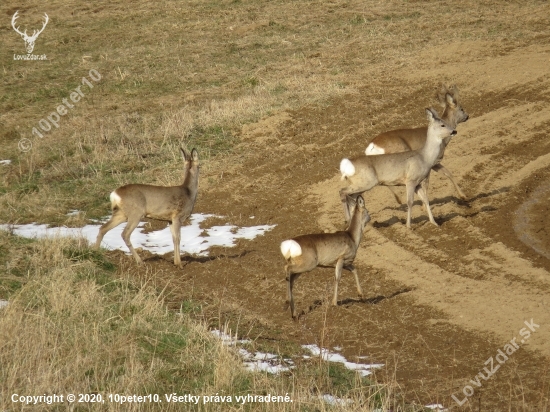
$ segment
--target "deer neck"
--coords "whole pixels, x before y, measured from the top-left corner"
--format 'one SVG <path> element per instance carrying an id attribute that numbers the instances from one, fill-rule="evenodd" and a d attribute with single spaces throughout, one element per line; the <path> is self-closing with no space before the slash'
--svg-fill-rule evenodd
<path id="1" fill-rule="evenodd" d="M 428 128 L 427 139 L 425 144 L 420 152 L 425 160 L 429 163 L 433 163 L 439 157 L 441 150 L 442 144 L 442 140 L 437 137 L 434 131 L 430 128 Z"/>
<path id="2" fill-rule="evenodd" d="M 195 194 L 197 193 L 198 187 L 198 181 L 199 169 L 197 168 L 195 169 L 190 169 L 186 172 L 183 184 L 182 183 L 182 188 L 187 189 L 190 193 Z"/>
<path id="3" fill-rule="evenodd" d="M 358 246 L 361 240 L 362 235 L 363 231 L 363 228 L 361 224 L 362 213 L 354 213 L 353 217 L 347 230 L 347 231 L 353 240 L 356 246 Z"/>

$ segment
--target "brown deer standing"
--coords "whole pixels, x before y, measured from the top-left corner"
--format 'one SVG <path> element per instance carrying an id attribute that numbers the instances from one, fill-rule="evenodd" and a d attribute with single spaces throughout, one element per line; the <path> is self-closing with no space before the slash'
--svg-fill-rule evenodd
<path id="1" fill-rule="evenodd" d="M 280 247 L 283 255 L 287 262 L 285 268 L 288 284 L 288 294 L 287 309 L 290 305 L 292 318 L 296 320 L 296 315 L 292 291 L 294 282 L 301 274 L 312 270 L 319 266 L 324 267 L 335 267 L 335 276 L 334 293 L 332 305 L 337 305 L 338 284 L 341 278 L 342 268 L 354 273 L 359 296 L 363 296 L 357 272 L 353 264 L 366 224 L 371 220 L 362 197 L 358 196 L 355 202 L 350 197 L 348 201 L 354 203 L 354 213 L 347 230 L 333 233 L 311 234 L 299 236 L 282 242 Z"/>
<path id="2" fill-rule="evenodd" d="M 365 155 L 373 155 L 394 153 L 417 150 L 423 147 L 427 138 L 427 127 L 394 130 L 385 132 L 375 137 L 367 147 L 365 151 Z M 457 124 L 468 120 L 469 116 L 464 110 L 459 102 L 459 93 L 458 88 L 454 85 L 448 88 L 443 85 L 436 97 L 445 108 L 440 118 L 453 128 L 456 128 Z M 459 187 L 455 181 L 450 171 L 443 166 L 440 162 L 443 157 L 443 152 L 432 168 L 436 172 L 441 172 L 451 181 L 459 195 L 462 199 L 466 200 L 466 196 Z M 443 151 L 452 137 L 450 136 L 444 142 Z M 393 190 L 392 191 L 398 203 L 403 203 Z M 428 191 L 429 175 L 425 185 L 425 190 Z"/>
<path id="3" fill-rule="evenodd" d="M 174 264 L 181 268 L 180 247 L 181 225 L 192 213 L 198 192 L 199 160 L 197 149 L 193 149 L 190 154 L 180 148 L 184 161 L 184 180 L 182 185 L 169 187 L 139 184 L 131 184 L 120 187 L 113 191 L 110 196 L 113 214 L 110 220 L 101 226 L 97 238 L 95 247 L 99 248 L 104 235 L 113 228 L 126 221 L 128 222 L 122 233 L 122 237 L 138 264 L 143 263 L 130 241 L 131 234 L 142 218 L 146 217 L 169 222 L 174 244 Z"/>
<path id="4" fill-rule="evenodd" d="M 456 134 L 456 130 L 438 117 L 434 109 L 426 109 L 429 122 L 426 142 L 421 149 L 411 151 L 373 156 L 365 155 L 350 159 L 343 159 L 339 167 L 342 174 L 342 180 L 347 180 L 348 186 L 340 190 L 340 195 L 346 218 L 346 222 L 350 220 L 349 204 L 347 200 L 348 196 L 355 197 L 377 185 L 393 186 L 406 185 L 408 210 L 406 227 L 410 228 L 411 214 L 415 191 L 419 196 L 425 205 L 431 223 L 437 226 L 430 209 L 429 202 L 423 185 L 431 169 L 444 150 L 444 140 Z"/>

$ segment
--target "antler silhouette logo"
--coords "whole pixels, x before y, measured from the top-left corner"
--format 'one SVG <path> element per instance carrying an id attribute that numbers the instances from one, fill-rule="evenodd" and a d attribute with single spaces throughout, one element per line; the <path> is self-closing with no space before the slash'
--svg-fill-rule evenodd
<path id="1" fill-rule="evenodd" d="M 42 28 L 39 30 L 33 30 L 33 34 L 30 36 L 27 35 L 26 30 L 22 33 L 19 29 L 15 24 L 18 17 L 18 11 L 16 11 L 12 18 L 12 21 L 11 21 L 13 29 L 20 35 L 21 35 L 24 41 L 25 41 L 27 53 L 31 54 L 34 48 L 36 40 L 40 34 L 45 28 L 49 20 L 48 14 L 44 13 L 44 20 Z"/>

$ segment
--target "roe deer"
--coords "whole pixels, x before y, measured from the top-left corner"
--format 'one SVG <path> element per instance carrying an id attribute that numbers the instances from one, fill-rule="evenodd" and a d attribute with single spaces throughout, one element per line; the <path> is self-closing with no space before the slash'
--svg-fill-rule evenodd
<path id="1" fill-rule="evenodd" d="M 425 143 L 427 136 L 427 126 L 422 128 L 406 129 L 402 129 L 384 132 L 375 137 L 367 147 L 365 151 L 365 155 L 373 155 L 395 153 L 420 149 Z M 457 124 L 468 120 L 469 116 L 464 110 L 460 104 L 458 98 L 458 88 L 454 85 L 448 88 L 443 84 L 436 97 L 445 108 L 440 118 L 453 128 L 456 128 Z M 443 154 L 441 156 L 431 169 L 437 172 L 441 172 L 451 181 L 460 197 L 465 200 L 467 198 L 455 181 L 450 171 L 440 164 Z M 444 148 L 450 142 L 450 136 L 444 140 Z M 396 193 L 392 191 L 398 203 L 402 203 Z M 426 183 L 426 193 L 427 191 L 427 182 Z"/>
<path id="2" fill-rule="evenodd" d="M 340 190 L 340 195 L 347 221 L 351 220 L 347 196 L 355 197 L 377 185 L 394 186 L 405 185 L 407 192 L 408 215 L 406 225 L 410 229 L 411 213 L 415 191 L 419 195 L 427 210 L 430 222 L 437 226 L 431 212 L 428 199 L 423 184 L 431 169 L 444 150 L 443 141 L 451 136 L 456 135 L 456 130 L 438 117 L 434 109 L 426 109 L 429 122 L 426 142 L 421 149 L 411 151 L 373 156 L 364 155 L 350 159 L 345 158 L 341 161 L 340 168 L 342 179 L 348 181 L 348 186 Z"/>
<path id="3" fill-rule="evenodd" d="M 366 224 L 371 220 L 362 197 L 358 196 L 355 202 L 352 198 L 347 199 L 355 204 L 355 209 L 351 221 L 347 230 L 333 233 L 311 234 L 299 236 L 282 242 L 280 246 L 283 255 L 287 262 L 285 268 L 288 284 L 288 294 L 287 309 L 290 305 L 292 318 L 296 320 L 296 315 L 292 291 L 294 282 L 301 274 L 312 270 L 319 266 L 324 267 L 335 267 L 335 276 L 334 293 L 332 305 L 337 305 L 338 284 L 341 277 L 342 269 L 346 269 L 354 274 L 356 282 L 358 295 L 363 296 L 357 272 L 353 264 Z"/>
<path id="4" fill-rule="evenodd" d="M 111 203 L 113 214 L 110 220 L 101 226 L 97 238 L 95 247 L 99 248 L 104 235 L 113 228 L 126 221 L 128 222 L 122 233 L 122 237 L 138 264 L 143 263 L 130 242 L 130 235 L 137 226 L 142 218 L 146 217 L 169 222 L 174 244 L 174 264 L 181 268 L 180 248 L 181 224 L 191 215 L 196 199 L 198 190 L 199 160 L 197 149 L 193 149 L 190 154 L 180 148 L 184 161 L 184 180 L 182 185 L 169 187 L 139 184 L 131 184 L 119 187 L 110 194 Z"/>

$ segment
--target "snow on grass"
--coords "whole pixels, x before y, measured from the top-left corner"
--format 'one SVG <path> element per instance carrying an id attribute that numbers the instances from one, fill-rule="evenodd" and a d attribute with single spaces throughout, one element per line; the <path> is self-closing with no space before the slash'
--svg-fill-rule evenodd
<path id="1" fill-rule="evenodd" d="M 363 377 L 367 376 L 371 374 L 371 369 L 383 367 L 383 364 L 363 364 L 346 361 L 348 360 L 340 354 L 331 352 L 326 349 L 320 349 L 317 345 L 313 344 L 314 345 L 302 345 L 302 347 L 310 351 L 313 356 L 321 356 L 324 361 L 334 362 L 341 363 L 348 369 L 357 371 Z M 311 358 L 305 354 L 304 358 L 306 359 Z"/>
<path id="2" fill-rule="evenodd" d="M 11 164 L 11 160 L 0 160 L 0 165 L 7 165 Z"/>
<path id="3" fill-rule="evenodd" d="M 251 352 L 243 348 L 239 348 L 238 352 L 242 359 L 246 369 L 253 371 L 260 371 L 275 374 L 288 371 L 293 367 L 294 362 L 290 359 L 281 359 L 279 355 L 261 352 Z M 250 343 L 250 340 L 239 340 L 235 337 L 218 330 L 213 330 L 210 332 L 222 340 L 223 344 L 231 346 L 240 343 Z"/>
<path id="4" fill-rule="evenodd" d="M 294 367 L 294 362 L 290 359 L 281 359 L 279 355 L 261 352 L 251 352 L 243 348 L 239 348 L 238 352 L 242 358 L 246 368 L 253 371 L 263 371 L 274 374 L 287 371 Z M 325 349 L 321 351 L 317 345 L 303 345 L 302 347 L 309 350 L 315 356 L 320 356 L 322 352 L 323 359 L 330 362 L 335 362 L 342 363 L 346 368 L 356 371 L 363 377 L 371 374 L 371 369 L 382 367 L 384 364 L 363 364 L 348 362 L 345 357 L 339 354 L 330 352 Z M 219 337 L 225 345 L 234 345 L 238 343 L 251 343 L 247 340 L 237 340 L 237 338 L 218 330 L 213 330 L 210 332 Z M 303 359 L 308 359 L 311 357 L 304 354 Z"/>
<path id="5" fill-rule="evenodd" d="M 181 252 L 202 256 L 208 255 L 208 249 L 213 246 L 233 247 L 237 239 L 244 239 L 251 240 L 275 227 L 275 225 L 264 225 L 248 227 L 239 227 L 232 225 L 214 226 L 205 230 L 201 228 L 200 224 L 210 217 L 215 217 L 214 215 L 202 214 L 193 214 L 190 218 L 190 224 L 181 227 Z M 0 230 L 12 231 L 16 235 L 28 238 L 67 237 L 84 237 L 92 244 L 94 244 L 99 230 L 100 224 L 87 225 L 81 228 L 53 227 L 44 224 L 40 225 L 32 223 L 23 225 L 0 225 Z M 145 222 L 141 222 L 131 235 L 131 241 L 135 248 L 143 248 L 154 254 L 162 255 L 173 251 L 172 235 L 169 227 L 156 231 L 144 233 L 139 229 L 144 227 Z M 129 254 L 129 250 L 122 239 L 121 234 L 126 224 L 126 222 L 109 231 L 103 239 L 102 246 L 110 250 L 121 250 Z"/>
<path id="6" fill-rule="evenodd" d="M 426 405 L 425 408 L 431 409 L 437 412 L 444 412 L 449 411 L 443 405 L 439 404 L 429 404 L 431 405 Z"/>

